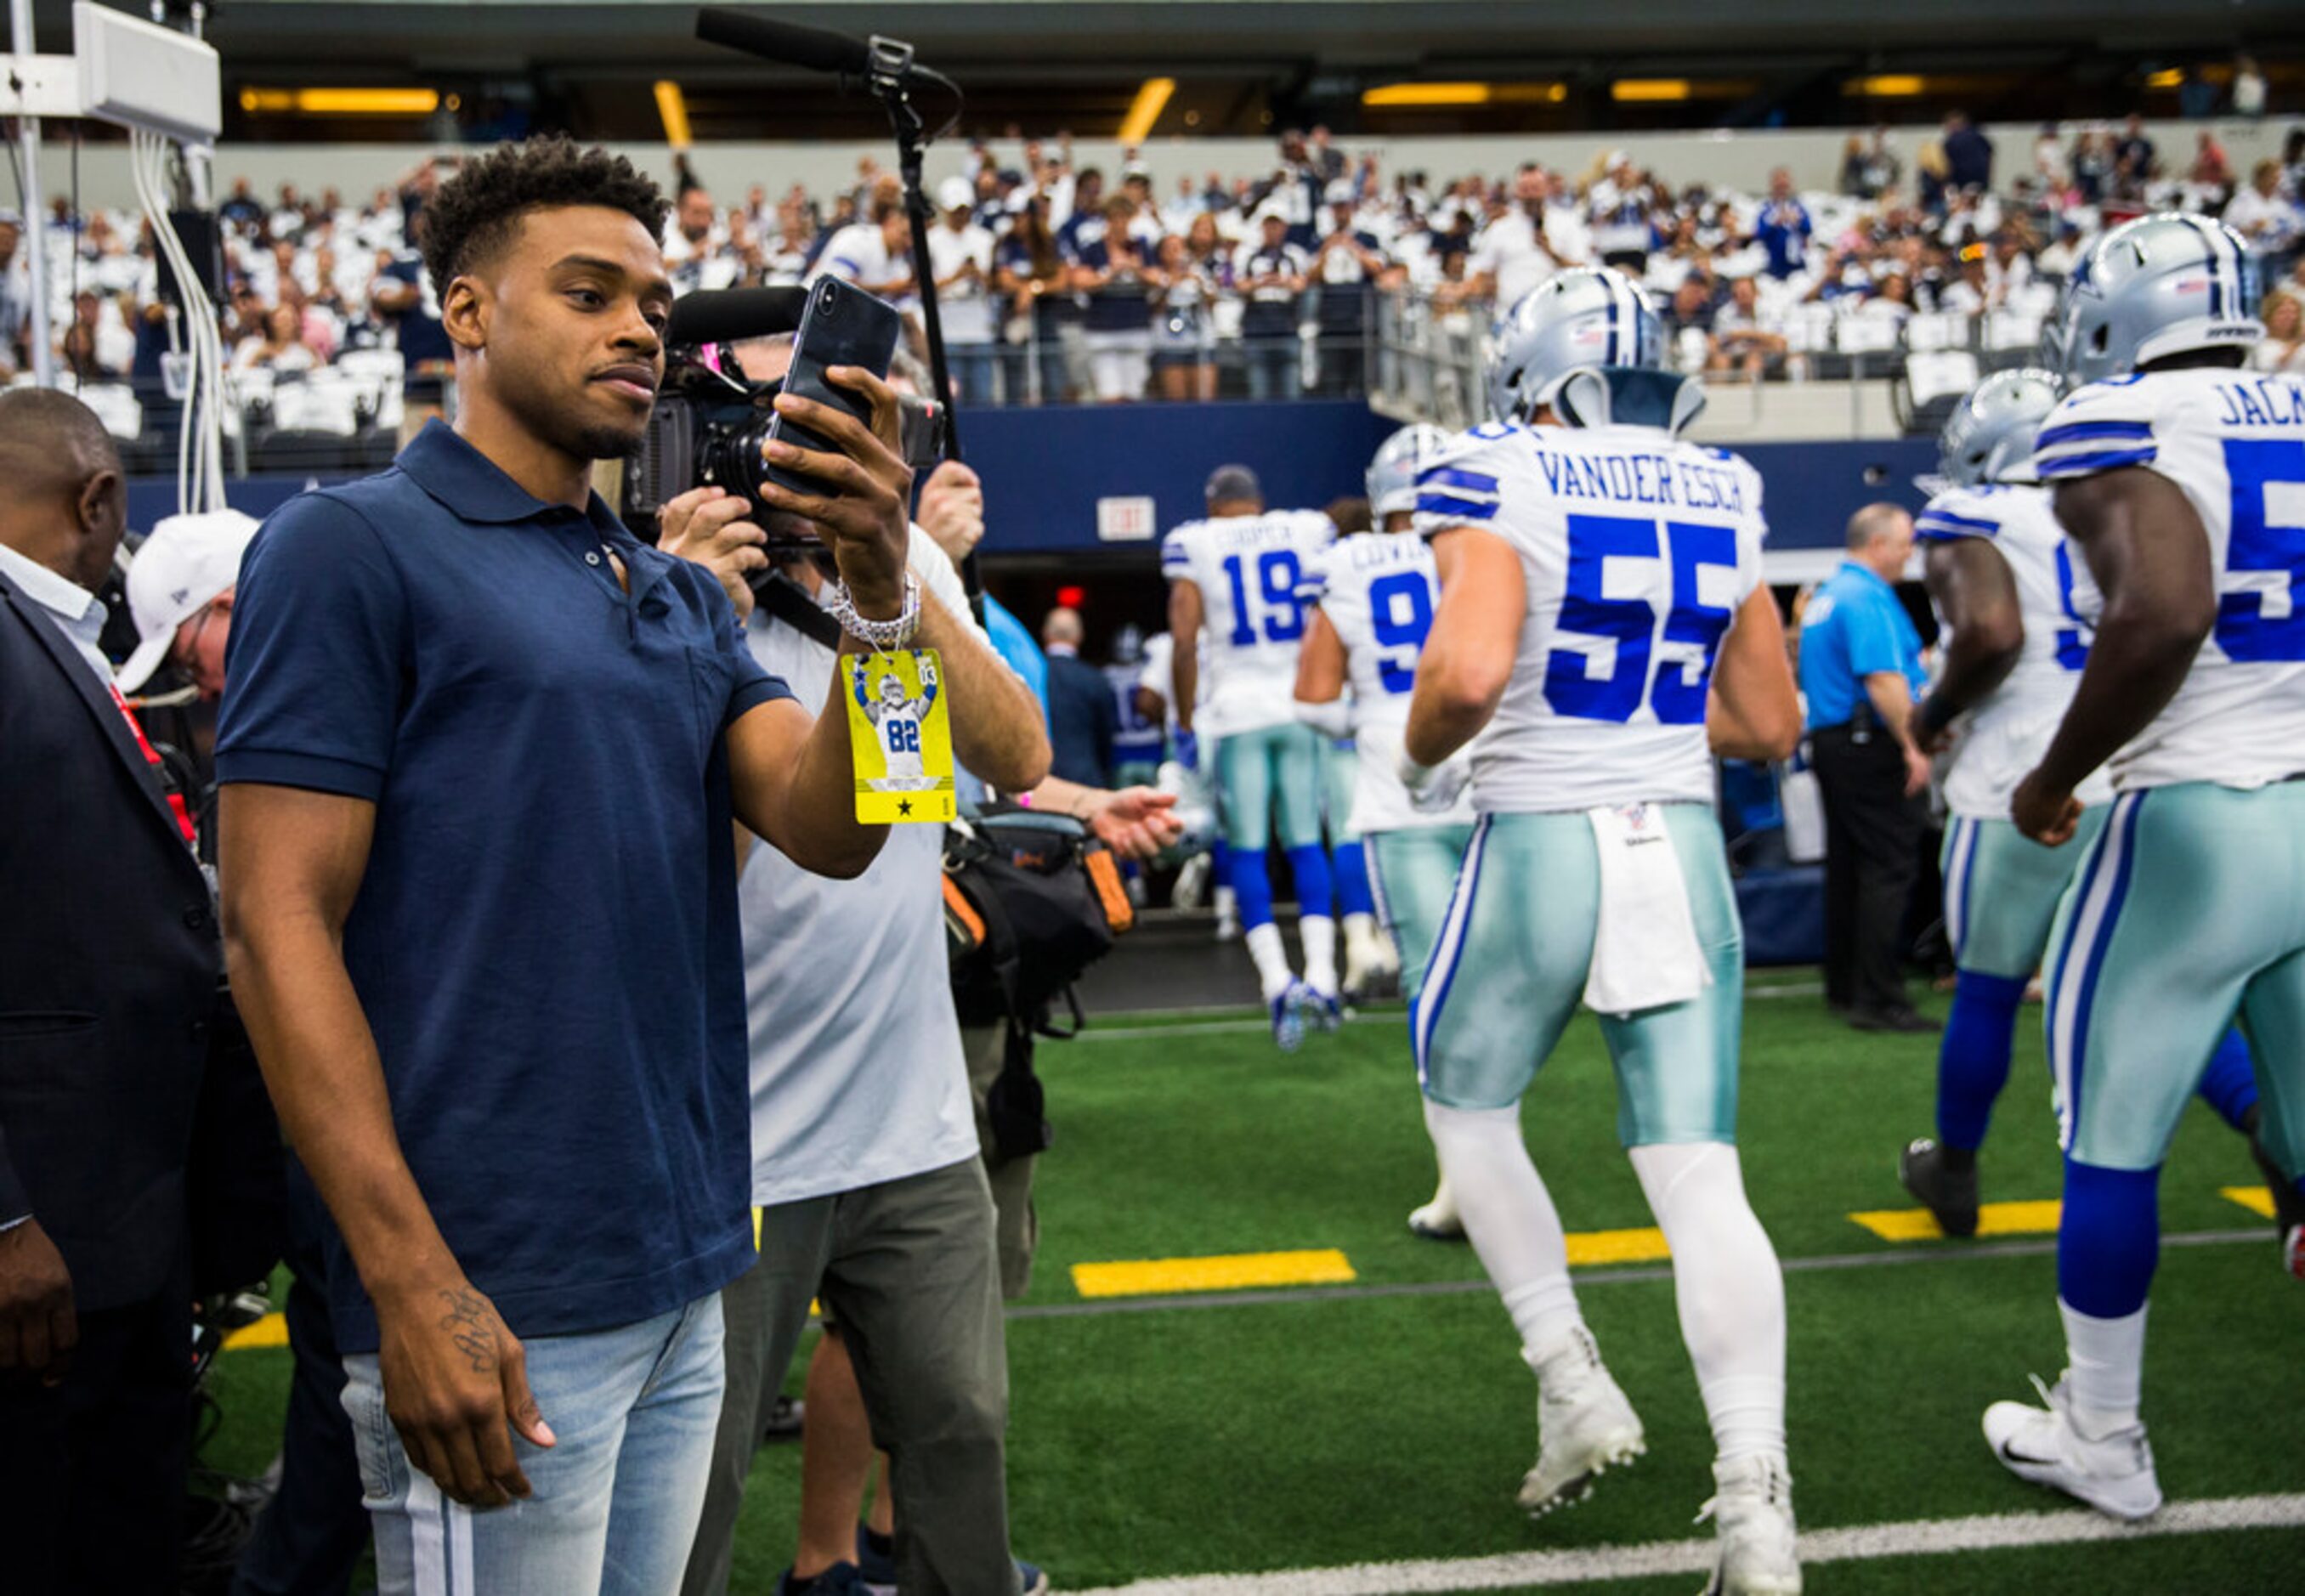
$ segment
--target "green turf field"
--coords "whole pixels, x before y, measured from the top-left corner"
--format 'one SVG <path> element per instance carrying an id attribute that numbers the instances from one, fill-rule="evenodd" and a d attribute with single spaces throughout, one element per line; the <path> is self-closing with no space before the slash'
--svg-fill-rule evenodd
<path id="1" fill-rule="evenodd" d="M 1012 1499 L 1016 1547 L 1072 1591 L 1163 1576 L 1247 1573 L 1687 1541 L 1710 1532 L 1690 1522 L 1710 1490 L 1710 1445 L 1661 1264 L 1583 1271 L 1585 1314 L 1648 1428 L 1649 1455 L 1575 1510 L 1531 1524 L 1512 1499 L 1535 1450 L 1534 1385 L 1468 1249 L 1413 1239 L 1402 1218 L 1429 1194 L 1433 1173 L 1398 1015 L 1361 1023 L 1282 1057 L 1252 1023 L 1188 1020 L 1106 1020 L 1084 1040 L 1041 1050 L 1057 1142 L 1040 1173 L 1043 1246 L 1033 1292 L 1010 1327 Z M 1791 1451 L 1803 1531 L 2062 1510 L 2072 1505 L 2009 1478 L 1979 1439 L 1978 1416 L 1988 1400 L 2029 1396 L 2029 1371 L 2054 1379 L 2063 1360 L 2046 1241 L 1887 1244 L 1847 1219 L 1848 1211 L 1909 1207 L 1892 1174 L 1896 1148 L 1930 1127 L 1935 1040 L 1855 1035 L 1827 1018 L 1813 996 L 1754 997 L 1748 1006 L 1740 1140 L 1749 1190 L 1789 1268 Z M 2256 1179 L 2244 1146 L 2199 1105 L 2182 1132 L 2162 1184 L 2164 1235 L 2198 1239 L 2164 1250 L 2148 1349 L 2147 1416 L 2170 1501 L 2305 1493 L 2305 1291 L 2277 1273 L 2270 1227 L 2218 1193 Z M 2293 1526 L 1835 1562 L 1810 1567 L 1811 1592 L 2263 1592 L 2305 1591 L 2305 1531 Z M 1527 1133 L 1571 1232 L 1646 1227 L 1650 1218 L 1613 1136 L 1613 1091 L 1596 1028 L 1580 1019 L 1528 1101 Z M 1074 1263 L 1339 1248 L 1357 1277 L 1350 1286 L 1085 1302 L 1073 1286 Z M 2036 1009 L 2029 1009 L 2015 1073 L 1986 1154 L 1986 1201 L 2054 1198 L 2059 1181 Z M 259 1349 L 225 1354 L 215 1383 L 227 1418 L 207 1458 L 253 1473 L 276 1446 L 288 1354 Z M 765 1593 L 790 1554 L 798 1448 L 778 1446 L 759 1456 L 738 1553 L 736 1591 Z M 1702 1586 L 1687 1574 L 1544 1586 L 1637 1596 Z"/>

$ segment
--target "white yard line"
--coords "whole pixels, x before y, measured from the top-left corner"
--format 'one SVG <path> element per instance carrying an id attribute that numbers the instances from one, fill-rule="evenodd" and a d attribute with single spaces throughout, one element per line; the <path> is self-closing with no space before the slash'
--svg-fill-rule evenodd
<path id="1" fill-rule="evenodd" d="M 1216 1575 L 1147 1580 L 1083 1596 L 1391 1596 L 1409 1592 L 1450 1592 L 1560 1585 L 1711 1571 L 1716 1543 L 1710 1538 L 1677 1541 L 1240 1575 Z M 2125 1524 L 2086 1510 L 1901 1522 L 1803 1532 L 1799 1545 L 1804 1565 L 2305 1525 L 2305 1493 L 2174 1502 L 2141 1524 Z"/>

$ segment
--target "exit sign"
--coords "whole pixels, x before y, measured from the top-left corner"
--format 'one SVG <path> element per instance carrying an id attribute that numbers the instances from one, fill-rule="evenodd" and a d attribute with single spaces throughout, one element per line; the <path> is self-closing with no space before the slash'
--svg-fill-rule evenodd
<path id="1" fill-rule="evenodd" d="M 1154 499 L 1149 496 L 1102 497 L 1097 501 L 1097 534 L 1101 542 L 1148 542 L 1155 537 L 1156 515 Z"/>

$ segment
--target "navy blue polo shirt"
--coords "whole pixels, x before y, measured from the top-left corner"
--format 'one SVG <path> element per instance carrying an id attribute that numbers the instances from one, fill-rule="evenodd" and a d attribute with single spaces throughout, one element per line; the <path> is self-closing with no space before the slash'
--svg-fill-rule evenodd
<path id="1" fill-rule="evenodd" d="M 711 574 L 635 541 L 595 495 L 586 512 L 540 503 L 438 420 L 382 475 L 299 496 L 272 515 L 250 546 L 237 589 L 217 744 L 218 781 L 285 785 L 357 797 L 377 806 L 370 856 L 344 934 L 344 961 L 378 1045 L 399 1142 L 433 1217 L 463 1269 L 520 1337 L 600 1330 L 647 1319 L 721 1288 L 751 1263 L 748 1054 L 724 728 L 755 705 L 789 694 L 755 663 Z M 338 1341 L 350 1353 L 377 1349 L 375 1315 L 338 1237 L 329 1235 L 328 1279 Z M 630 593 L 617 584 L 607 549 L 630 572 Z"/>
<path id="2" fill-rule="evenodd" d="M 1799 683 L 1807 701 L 1808 727 L 1813 730 L 1848 724 L 1867 698 L 1863 677 L 1889 671 L 1903 674 L 1917 698 L 1925 684 L 1919 635 L 1892 586 L 1871 569 L 1848 560 L 1812 596 L 1804 615 L 1799 653 Z"/>

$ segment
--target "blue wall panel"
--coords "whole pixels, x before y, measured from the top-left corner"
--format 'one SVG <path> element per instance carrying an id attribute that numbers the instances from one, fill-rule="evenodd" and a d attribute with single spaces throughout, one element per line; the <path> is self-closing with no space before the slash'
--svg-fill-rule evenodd
<path id="1" fill-rule="evenodd" d="M 1096 531 L 1096 502 L 1102 497 L 1151 496 L 1162 531 L 1202 512 L 1201 487 L 1216 466 L 1238 462 L 1254 467 L 1274 505 L 1320 507 L 1340 497 L 1359 495 L 1367 460 L 1396 424 L 1348 400 L 1287 403 L 1158 404 L 970 412 L 961 417 L 968 459 L 985 480 L 989 555 L 1104 550 L 1152 554 L 1153 544 L 1100 544 Z M 1935 444 L 1927 440 L 1756 444 L 1741 451 L 1762 472 L 1773 548 L 1838 548 L 1847 517 L 1864 503 L 1884 498 L 1918 509 L 1923 500 L 1911 478 L 1935 465 Z M 282 473 L 234 480 L 227 488 L 233 505 L 261 517 L 309 483 L 303 474 Z M 131 523 L 143 529 L 174 508 L 174 480 L 147 478 L 132 485 Z"/>

